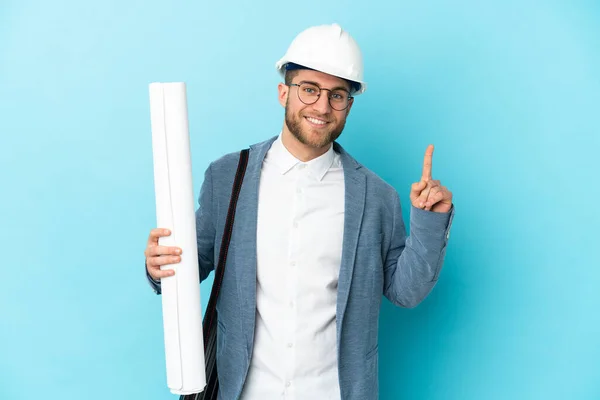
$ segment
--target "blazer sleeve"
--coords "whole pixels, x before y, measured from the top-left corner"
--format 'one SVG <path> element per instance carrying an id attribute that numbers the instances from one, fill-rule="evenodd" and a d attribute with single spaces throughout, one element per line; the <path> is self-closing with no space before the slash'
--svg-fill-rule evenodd
<path id="1" fill-rule="evenodd" d="M 199 269 L 200 283 L 206 278 L 214 268 L 214 256 L 215 230 L 215 207 L 213 207 L 213 192 L 212 163 L 205 172 L 204 181 L 201 187 L 199 198 L 199 206 L 195 213 Z M 161 283 L 150 276 L 146 268 L 146 276 L 149 284 L 156 294 L 161 294 Z"/>
<path id="2" fill-rule="evenodd" d="M 402 216 L 399 196 L 394 190 L 393 225 L 392 223 L 391 243 L 384 262 L 384 295 L 393 303 L 399 306 L 410 308 L 417 306 L 430 293 L 438 279 L 444 259 L 449 238 L 449 233 L 454 213 L 454 204 L 448 213 L 439 213 L 422 210 L 411 205 L 410 222 L 410 236 L 406 236 L 406 230 Z"/>

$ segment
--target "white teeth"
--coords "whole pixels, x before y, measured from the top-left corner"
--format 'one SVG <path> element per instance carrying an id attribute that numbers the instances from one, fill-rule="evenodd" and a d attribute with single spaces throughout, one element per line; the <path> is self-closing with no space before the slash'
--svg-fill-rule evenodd
<path id="1" fill-rule="evenodd" d="M 315 124 L 322 125 L 323 125 L 327 122 L 319 120 L 314 118 L 308 117 L 306 118 L 311 122 Z"/>

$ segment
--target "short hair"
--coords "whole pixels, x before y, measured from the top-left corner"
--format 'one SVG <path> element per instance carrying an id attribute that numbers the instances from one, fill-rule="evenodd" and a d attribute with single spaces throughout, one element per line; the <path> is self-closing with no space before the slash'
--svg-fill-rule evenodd
<path id="1" fill-rule="evenodd" d="M 300 69 L 294 69 L 292 70 L 286 70 L 285 73 L 285 83 L 288 87 L 292 82 L 292 81 L 299 73 Z"/>

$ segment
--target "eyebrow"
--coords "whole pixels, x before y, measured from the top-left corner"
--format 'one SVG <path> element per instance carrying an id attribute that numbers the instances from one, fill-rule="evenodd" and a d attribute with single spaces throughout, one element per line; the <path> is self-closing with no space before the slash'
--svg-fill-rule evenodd
<path id="1" fill-rule="evenodd" d="M 337 86 L 329 90 L 343 90 L 349 93 L 350 93 L 349 89 L 343 86 Z M 305 83 L 312 84 L 320 88 L 322 87 L 316 82 L 312 81 L 308 81 L 302 80 L 304 81 L 300 81 L 299 84 Z M 325 89 L 327 89 L 326 87 Z"/>

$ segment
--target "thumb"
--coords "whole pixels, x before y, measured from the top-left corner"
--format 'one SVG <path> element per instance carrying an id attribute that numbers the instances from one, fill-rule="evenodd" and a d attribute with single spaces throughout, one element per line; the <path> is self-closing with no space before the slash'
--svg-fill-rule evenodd
<path id="1" fill-rule="evenodd" d="M 426 188 L 427 186 L 427 182 L 423 180 L 422 180 L 418 182 L 414 185 L 414 190 L 418 192 L 420 192 Z"/>
<path id="2" fill-rule="evenodd" d="M 411 200 L 415 199 L 420 196 L 421 192 L 425 189 L 427 185 L 426 181 L 421 180 L 421 181 L 412 184 L 411 191 Z"/>

